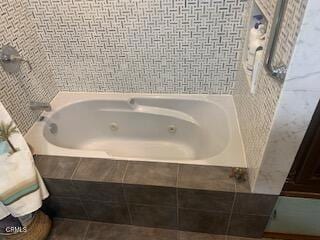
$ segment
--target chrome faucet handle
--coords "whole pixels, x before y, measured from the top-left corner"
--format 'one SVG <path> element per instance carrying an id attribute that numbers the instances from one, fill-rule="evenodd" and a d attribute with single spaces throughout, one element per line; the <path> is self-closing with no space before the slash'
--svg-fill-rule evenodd
<path id="1" fill-rule="evenodd" d="M 30 61 L 27 60 L 21 57 L 22 56 L 11 55 L 10 58 L 9 62 L 10 61 L 15 61 L 20 62 L 18 61 L 27 63 L 28 66 L 31 71 L 32 69 L 32 67 Z"/>
<path id="2" fill-rule="evenodd" d="M 16 49 L 8 45 L 6 45 L 2 47 L 0 54 L 0 63 L 3 68 L 6 72 L 13 73 L 19 72 L 21 63 L 23 62 L 27 63 L 30 70 L 32 70 L 32 67 L 29 61 L 21 57 Z"/>

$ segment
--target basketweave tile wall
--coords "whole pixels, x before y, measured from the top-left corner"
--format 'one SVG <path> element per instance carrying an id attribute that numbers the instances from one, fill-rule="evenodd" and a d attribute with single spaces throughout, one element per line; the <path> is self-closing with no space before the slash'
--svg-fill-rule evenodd
<path id="1" fill-rule="evenodd" d="M 24 64 L 20 73 L 14 74 L 6 74 L 0 66 L 0 100 L 10 113 L 22 133 L 25 133 L 38 117 L 38 115 L 29 110 L 29 101 L 33 100 L 50 101 L 56 95 L 57 91 L 51 70 L 50 69 L 50 64 L 46 61 L 46 57 L 40 43 L 31 17 L 27 10 L 25 1 L 15 0 L 1 0 L 0 7 L 0 46 L 9 44 L 17 48 L 20 54 L 31 62 L 33 69 L 31 72 Z"/>
<path id="2" fill-rule="evenodd" d="M 49 61 L 53 67 L 55 78 L 60 89 L 71 91 L 105 91 L 128 92 L 167 93 L 221 93 L 232 94 L 236 85 L 235 74 L 238 68 L 243 40 L 243 14 L 247 0 L 96 0 L 89 1 L 83 0 L 72 1 L 50 0 L 28 0 L 29 8 L 33 14 L 37 26 L 37 30 Z"/>
<path id="3" fill-rule="evenodd" d="M 280 32 L 279 37 L 278 44 L 276 44 L 275 55 L 273 62 L 273 64 L 279 66 L 280 64 L 284 64 L 288 65 L 290 61 L 298 34 L 300 29 L 304 14 L 305 10 L 308 0 L 290 0 L 288 2 L 284 18 L 283 19 L 283 28 L 284 30 Z"/>
<path id="4" fill-rule="evenodd" d="M 282 85 L 279 81 L 274 81 L 263 68 L 259 73 L 257 86 L 255 94 L 251 94 L 247 80 L 244 72 L 241 67 L 237 75 L 239 82 L 234 95 L 234 99 L 237 111 L 246 154 L 247 163 L 249 168 L 250 183 L 254 185 L 258 172 L 261 163 L 271 127 L 274 114 L 276 108 Z M 304 11 L 306 6 L 307 0 L 290 0 L 287 5 L 279 37 L 277 41 L 274 60 L 273 61 L 274 64 L 285 63 L 288 67 L 292 55 L 303 17 Z M 268 1 L 260 0 L 256 0 L 267 15 L 269 22 L 269 32 L 275 6 L 276 0 Z M 247 3 L 252 5 L 252 0 Z"/>

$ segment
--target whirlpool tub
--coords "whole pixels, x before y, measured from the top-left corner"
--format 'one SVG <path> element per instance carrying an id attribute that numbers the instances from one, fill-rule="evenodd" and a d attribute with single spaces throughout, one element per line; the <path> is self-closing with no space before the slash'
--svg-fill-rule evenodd
<path id="1" fill-rule="evenodd" d="M 61 92 L 51 101 L 52 111 L 43 113 L 40 118 L 27 133 L 25 137 L 34 150 L 36 154 L 102 158 L 122 160 L 172 162 L 177 163 L 241 167 L 246 167 L 243 146 L 232 96 L 222 95 L 159 95 L 135 94 L 74 93 Z"/>

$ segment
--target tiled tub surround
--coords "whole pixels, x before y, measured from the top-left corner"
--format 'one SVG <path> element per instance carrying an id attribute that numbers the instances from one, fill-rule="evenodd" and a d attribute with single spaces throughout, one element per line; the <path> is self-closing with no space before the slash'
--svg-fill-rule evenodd
<path id="1" fill-rule="evenodd" d="M 260 170 L 274 118 L 277 105 L 282 89 L 282 83 L 270 77 L 264 68 L 259 71 L 257 81 L 255 94 L 252 94 L 242 66 L 237 73 L 238 85 L 233 96 L 237 111 L 246 155 L 251 186 L 253 190 Z M 297 38 L 303 18 L 307 0 L 288 1 L 286 10 L 284 14 L 283 22 L 276 46 L 274 61 L 274 65 L 284 64 L 289 66 L 292 55 L 297 42 Z M 267 38 L 267 42 L 272 23 L 273 15 L 276 4 L 276 0 L 265 1 L 263 0 L 255 0 L 259 5 L 266 16 L 268 21 Z M 249 11 L 253 0 L 249 0 L 247 11 Z M 274 158 L 275 161 L 281 162 L 283 158 Z M 277 194 L 280 192 L 271 192 Z"/>
<path id="2" fill-rule="evenodd" d="M 222 167 L 145 162 L 120 161 L 104 159 L 84 158 L 75 158 L 56 156 L 36 156 L 36 163 L 49 189 L 51 196 L 47 201 L 45 209 L 49 212 L 51 216 L 91 220 L 96 221 L 162 228 L 227 235 L 250 237 L 261 237 L 278 196 L 251 194 L 248 183 L 237 183 L 234 179 L 229 177 L 232 168 Z"/>
<path id="3" fill-rule="evenodd" d="M 301 27 L 290 64 L 277 107 L 270 134 L 255 186 L 254 187 L 254 192 L 276 194 L 280 193 L 300 145 L 319 101 L 320 97 L 319 65 L 320 57 L 320 41 L 313 41 L 320 38 L 320 32 L 318 27 L 320 23 L 319 15 L 320 13 L 320 1 L 316 0 L 309 0 L 306 6 L 305 13 Z"/>
<path id="4" fill-rule="evenodd" d="M 230 0 L 202 1 L 198 0 L 182 1 L 135 0 L 57 1 L 26 0 L 2 0 L 0 6 L 0 45 L 9 44 L 17 48 L 21 55 L 32 63 L 33 70 L 29 71 L 24 63 L 20 74 L 7 74 L 0 68 L 0 100 L 11 114 L 21 131 L 25 133 L 37 119 L 38 115 L 29 109 L 29 99 L 49 102 L 59 90 L 100 92 L 197 93 L 232 93 L 236 85 L 235 75 L 242 50 L 243 14 L 246 4 L 244 0 Z"/>
<path id="5" fill-rule="evenodd" d="M 134 0 L 56 1 L 27 0 L 29 11 L 33 14 L 38 33 L 50 63 L 53 67 L 56 81 L 61 90 L 69 91 L 116 92 L 173 93 L 218 93 L 231 94 L 235 88 L 235 75 L 238 68 L 242 46 L 243 22 L 244 18 L 243 14 L 246 4 L 246 0 L 218 0 L 212 1 L 186 0 Z"/>
<path id="6" fill-rule="evenodd" d="M 236 167 L 246 167 L 245 155 L 232 96 L 226 95 L 189 95 L 163 94 L 159 95 L 147 94 L 75 93 L 60 92 L 51 103 L 52 111 L 42 113 L 44 120 L 36 122 L 26 135 L 26 140 L 33 148 L 34 154 L 105 158 L 117 160 L 151 161 Z M 51 129 L 56 129 L 55 133 Z"/>
<path id="7" fill-rule="evenodd" d="M 21 71 L 15 74 L 7 74 L 0 66 L 0 100 L 9 112 L 17 124 L 21 132 L 24 133 L 29 129 L 39 116 L 39 114 L 31 111 L 29 108 L 29 100 L 46 101 L 51 101 L 53 97 L 57 94 L 58 90 L 56 86 L 49 62 L 47 61 L 43 47 L 40 42 L 33 19 L 30 13 L 27 9 L 26 0 L 1 0 L 0 7 L 0 46 L 9 44 L 15 47 L 24 58 L 30 61 L 33 68 L 31 72 L 26 64 L 22 64 Z"/>

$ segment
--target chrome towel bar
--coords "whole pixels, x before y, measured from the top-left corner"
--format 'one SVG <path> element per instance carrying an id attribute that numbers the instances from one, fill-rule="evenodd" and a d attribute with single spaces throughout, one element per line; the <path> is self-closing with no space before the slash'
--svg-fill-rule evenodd
<path id="1" fill-rule="evenodd" d="M 281 64 L 277 66 L 272 66 L 272 62 L 275 52 L 276 47 L 276 43 L 278 39 L 285 10 L 288 0 L 277 0 L 277 3 L 275 9 L 274 16 L 271 28 L 270 33 L 268 44 L 266 49 L 266 53 L 265 57 L 264 66 L 268 74 L 275 79 L 282 81 L 285 79 L 287 68 L 284 64 Z"/>

